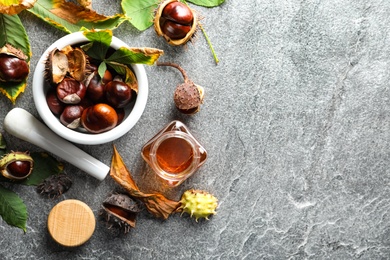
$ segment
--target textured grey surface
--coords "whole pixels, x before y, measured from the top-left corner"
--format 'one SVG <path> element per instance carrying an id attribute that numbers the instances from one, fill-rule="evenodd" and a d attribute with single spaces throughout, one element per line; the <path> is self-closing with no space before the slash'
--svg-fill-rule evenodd
<path id="1" fill-rule="evenodd" d="M 150 85 L 150 95 L 146 109 L 139 123 L 125 136 L 114 142 L 140 186 L 150 188 L 151 178 L 140 155 L 141 146 L 164 125 L 174 119 L 183 120 L 208 151 L 209 157 L 205 165 L 180 187 L 165 193 L 176 200 L 184 190 L 195 187 L 209 191 L 219 198 L 218 214 L 206 222 L 197 223 L 186 216 L 173 215 L 166 221 L 157 220 L 145 211 L 138 216 L 136 228 L 126 235 L 107 229 L 104 223 L 99 221 L 93 237 L 83 246 L 72 249 L 63 248 L 51 240 L 46 229 L 47 216 L 51 208 L 61 200 L 73 198 L 87 202 L 97 217 L 101 202 L 117 186 L 110 178 L 100 183 L 67 163 L 66 170 L 74 179 L 74 187 L 58 200 L 43 199 L 30 187 L 12 186 L 25 202 L 29 212 L 27 234 L 0 221 L 0 259 L 273 259 L 388 259 L 390 255 L 390 122 L 390 62 L 390 1 L 351 0 L 227 1 L 224 5 L 211 9 L 196 7 L 205 17 L 203 23 L 220 59 L 219 65 L 215 65 L 203 35 L 199 34 L 196 43 L 185 48 L 170 47 L 150 29 L 140 33 L 128 23 L 123 24 L 113 33 L 131 46 L 155 47 L 166 51 L 161 61 L 172 61 L 182 65 L 194 81 L 205 88 L 206 96 L 201 111 L 193 117 L 181 116 L 174 108 L 171 97 L 175 86 L 181 81 L 180 73 L 170 68 L 146 67 Z M 23 13 L 21 17 L 30 37 L 33 54 L 32 70 L 42 52 L 63 33 L 49 26 L 28 13 Z M 79 146 L 109 165 L 112 153 L 112 143 L 101 146 Z M 119 1 L 94 1 L 96 11 L 110 15 L 120 11 Z M 16 103 L 37 116 L 30 85 Z M 41 149 L 6 135 L 13 149 L 37 151 Z M 13 106 L 4 97 L 0 97 L 0 127 L 6 114 Z"/>

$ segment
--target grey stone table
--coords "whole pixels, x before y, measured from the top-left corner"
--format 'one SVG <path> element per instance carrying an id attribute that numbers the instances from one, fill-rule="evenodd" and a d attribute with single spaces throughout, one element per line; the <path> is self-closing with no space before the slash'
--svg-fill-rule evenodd
<path id="1" fill-rule="evenodd" d="M 113 33 L 131 46 L 154 47 L 166 51 L 160 60 L 176 62 L 183 66 L 194 81 L 206 89 L 205 101 L 200 112 L 191 117 L 181 115 L 175 109 L 171 98 L 174 88 L 181 80 L 181 76 L 175 69 L 147 66 L 150 94 L 145 112 L 135 127 L 119 140 L 100 146 L 78 146 L 106 164 L 110 163 L 113 143 L 117 147 L 138 184 L 145 187 L 154 179 L 144 174 L 146 167 L 140 155 L 141 146 L 159 129 L 173 119 L 183 120 L 208 151 L 209 157 L 205 165 L 193 176 L 176 189 L 162 191 L 171 198 L 177 199 L 184 190 L 191 188 L 207 190 L 219 198 L 218 214 L 209 220 L 197 223 L 186 215 L 175 214 L 165 221 L 156 219 L 145 210 L 137 217 L 137 226 L 126 235 L 106 228 L 105 222 L 98 221 L 93 237 L 83 246 L 70 249 L 59 246 L 49 237 L 46 226 L 47 216 L 53 206 L 64 199 L 79 199 L 89 204 L 97 219 L 102 200 L 118 186 L 110 177 L 100 183 L 71 165 L 65 164 L 66 171 L 74 179 L 74 185 L 66 194 L 55 200 L 42 198 L 32 187 L 13 186 L 13 190 L 23 198 L 29 211 L 27 233 L 9 226 L 0 219 L 0 259 L 367 259 L 388 259 L 390 255 L 390 47 L 390 2 L 361 0 L 272 1 L 268 0 L 228 1 L 222 5 L 212 9 L 196 7 L 204 17 L 203 23 L 221 62 L 216 65 L 201 32 L 195 43 L 183 48 L 170 47 L 150 29 L 141 33 L 125 22 Z M 31 64 L 33 71 L 39 57 L 51 43 L 65 34 L 24 11 L 20 16 L 30 37 L 33 55 Z M 120 11 L 120 1 L 95 1 L 94 9 L 109 16 Z M 14 106 L 24 108 L 39 117 L 32 100 L 31 77 L 28 88 Z M 42 151 L 39 148 L 5 134 L 12 148 L 20 150 Z M 0 127 L 7 112 L 14 107 L 5 97 L 0 97 Z"/>

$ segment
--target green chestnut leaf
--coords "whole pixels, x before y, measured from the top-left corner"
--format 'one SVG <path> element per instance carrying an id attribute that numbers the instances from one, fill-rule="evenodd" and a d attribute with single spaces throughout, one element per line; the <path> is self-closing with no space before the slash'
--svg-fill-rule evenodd
<path id="1" fill-rule="evenodd" d="M 84 35 L 90 42 L 82 46 L 82 48 L 88 56 L 101 62 L 97 71 L 102 79 L 108 65 L 109 66 L 117 71 L 116 72 L 125 77 L 127 82 L 133 82 L 132 78 L 127 75 L 130 75 L 129 66 L 132 64 L 140 64 L 153 65 L 158 58 L 164 53 L 162 50 L 154 48 L 133 48 L 121 47 L 114 51 L 107 59 L 107 52 L 112 41 L 112 31 L 110 30 L 93 31 L 85 30 Z"/>
<path id="2" fill-rule="evenodd" d="M 12 46 L 17 49 L 21 50 L 27 57 L 27 61 L 29 61 L 31 54 L 31 50 L 28 36 L 22 23 L 18 15 L 12 15 L 0 14 L 0 48 L 8 44 Z"/>
<path id="3" fill-rule="evenodd" d="M 215 7 L 220 5 L 226 1 L 224 0 L 187 0 L 187 1 L 192 3 L 196 5 L 207 7 Z"/>
<path id="4" fill-rule="evenodd" d="M 128 19 L 131 24 L 140 31 L 146 30 L 148 28 L 153 25 L 154 10 L 156 9 L 159 3 L 159 0 L 122 0 L 121 4 L 123 12 Z"/>
<path id="5" fill-rule="evenodd" d="M 102 62 L 101 62 L 98 68 L 98 73 L 101 79 L 102 78 L 103 80 L 104 76 L 104 75 L 107 69 L 107 65 L 104 61 Z"/>
<path id="6" fill-rule="evenodd" d="M 158 49 L 152 48 L 131 48 L 121 47 L 113 53 L 110 57 L 106 59 L 108 63 L 109 62 L 115 62 L 127 65 L 136 64 L 141 64 L 152 65 L 159 57 L 159 56 L 163 54 L 163 51 Z"/>
<path id="7" fill-rule="evenodd" d="M 17 194 L 10 190 L 0 185 L 0 214 L 4 221 L 8 224 L 15 227 L 21 228 L 26 233 L 26 224 L 28 216 L 26 206 L 22 200 Z"/>
<path id="8" fill-rule="evenodd" d="M 26 56 L 26 60 L 28 63 L 31 57 L 31 52 L 29 40 L 28 36 L 22 23 L 18 15 L 12 15 L 0 14 L 0 49 L 6 45 L 10 45 L 14 48 L 22 52 Z M 4 94 L 14 105 L 17 98 L 21 93 L 23 93 L 27 85 L 27 78 L 21 82 L 0 82 L 0 93 Z"/>
<path id="9" fill-rule="evenodd" d="M 88 31 L 84 31 L 84 35 L 87 39 L 91 41 L 92 45 L 88 44 L 88 48 L 84 49 L 89 56 L 94 59 L 102 61 L 106 58 L 106 54 L 110 46 L 112 39 L 112 31 L 110 30 L 92 31 L 86 30 Z"/>

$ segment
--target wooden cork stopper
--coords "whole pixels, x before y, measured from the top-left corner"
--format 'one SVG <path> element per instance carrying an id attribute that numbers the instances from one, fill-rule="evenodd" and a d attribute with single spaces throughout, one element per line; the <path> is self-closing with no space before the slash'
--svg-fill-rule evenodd
<path id="1" fill-rule="evenodd" d="M 93 213 L 89 206 L 78 200 L 69 199 L 61 202 L 54 206 L 48 217 L 48 230 L 53 239 L 58 243 L 64 246 L 70 247 L 79 246 L 85 243 L 92 235 L 95 229 L 96 221 Z"/>

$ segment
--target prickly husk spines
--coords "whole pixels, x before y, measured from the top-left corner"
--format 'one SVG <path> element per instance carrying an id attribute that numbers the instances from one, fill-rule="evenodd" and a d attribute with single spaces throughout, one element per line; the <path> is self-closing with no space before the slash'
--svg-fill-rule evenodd
<path id="1" fill-rule="evenodd" d="M 124 233 L 129 233 L 130 229 L 135 227 L 136 219 L 137 214 L 141 211 L 141 207 L 139 206 L 138 202 L 134 201 L 131 197 L 126 194 L 113 194 L 106 198 L 102 204 L 102 208 L 99 213 L 107 223 L 109 229 L 113 227 L 117 228 L 124 231 Z"/>
<path id="2" fill-rule="evenodd" d="M 48 196 L 50 198 L 56 198 L 60 196 L 70 189 L 72 185 L 72 181 L 70 177 L 66 174 L 63 173 L 59 174 L 53 175 L 47 178 L 37 186 L 37 192 L 40 194 Z"/>
<path id="3" fill-rule="evenodd" d="M 218 201 L 216 197 L 206 191 L 191 189 L 184 192 L 180 201 L 182 205 L 178 208 L 178 212 L 187 213 L 198 222 L 199 219 L 203 218 L 209 221 L 209 217 L 216 214 L 216 209 L 218 205 Z"/>

